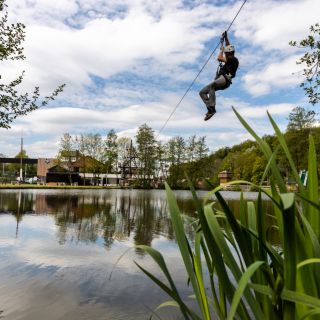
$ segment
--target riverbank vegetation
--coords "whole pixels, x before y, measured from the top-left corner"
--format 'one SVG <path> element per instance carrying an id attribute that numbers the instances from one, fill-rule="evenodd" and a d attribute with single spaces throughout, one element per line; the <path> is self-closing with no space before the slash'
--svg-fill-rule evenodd
<path id="1" fill-rule="evenodd" d="M 186 139 L 179 136 L 172 138 L 166 144 L 156 141 L 153 130 L 146 125 L 142 125 L 139 130 L 133 148 L 134 155 L 132 163 L 133 167 L 137 166 L 140 171 L 140 177 L 132 187 L 150 188 L 152 178 L 157 181 L 165 179 L 172 189 L 188 189 L 188 183 L 185 177 L 185 172 L 196 188 L 209 188 L 205 180 L 209 180 L 212 185 L 219 185 L 218 173 L 225 170 L 231 172 L 234 180 L 247 180 L 257 184 L 262 179 L 267 160 L 256 141 L 248 140 L 231 147 L 223 147 L 210 154 L 204 137 L 193 135 Z M 98 134 L 89 134 L 77 136 L 66 134 L 61 138 L 60 151 L 56 159 L 66 158 L 77 149 L 79 153 L 99 161 L 86 161 L 85 171 L 89 173 L 94 173 L 98 175 L 105 172 L 120 174 L 122 165 L 130 147 L 130 138 L 118 138 L 114 130 L 110 130 L 105 139 Z M 315 112 L 297 106 L 289 115 L 289 121 L 284 136 L 288 147 L 298 171 L 306 170 L 308 165 L 308 146 L 305 142 L 310 134 L 314 137 L 314 142 L 317 150 L 320 150 L 320 127 L 315 126 Z M 280 146 L 276 135 L 269 135 L 263 137 L 273 151 L 278 150 L 275 156 L 278 164 L 280 173 L 288 184 L 295 184 L 288 160 Z M 3 165 L 3 171 L 13 179 L 19 170 L 19 164 Z M 36 165 L 28 165 L 26 170 L 31 177 L 36 175 Z M 269 184 L 270 180 L 268 176 L 264 176 L 264 184 Z M 28 157 L 23 149 L 23 159 Z M 20 159 L 20 152 L 15 156 Z"/>
<path id="2" fill-rule="evenodd" d="M 98 176 L 103 173 L 110 173 L 121 174 L 122 167 L 125 161 L 130 161 L 133 171 L 137 173 L 138 178 L 131 187 L 140 188 L 163 187 L 164 180 L 174 189 L 188 189 L 188 184 L 185 178 L 185 172 L 196 188 L 208 188 L 207 179 L 215 186 L 219 185 L 218 173 L 226 170 L 232 174 L 233 180 L 240 179 L 258 183 L 262 177 L 267 162 L 257 143 L 251 139 L 230 147 L 223 147 L 210 154 L 207 146 L 205 137 L 193 135 L 186 139 L 180 136 L 174 137 L 165 143 L 157 141 L 153 130 L 145 124 L 139 127 L 134 143 L 127 137 L 118 137 L 114 130 L 110 130 L 105 138 L 98 134 L 81 134 L 77 136 L 72 136 L 68 133 L 63 134 L 60 141 L 60 150 L 57 156 L 57 164 L 66 159 L 66 167 L 72 170 L 71 158 L 75 156 L 75 150 L 78 150 L 78 156 L 83 156 L 82 161 L 83 165 L 81 170 Z M 320 149 L 320 128 L 315 125 L 315 111 L 297 107 L 289 115 L 289 120 L 284 137 L 297 167 L 298 171 L 307 170 L 308 148 L 306 142 L 310 133 L 313 135 L 316 148 Z M 263 137 L 273 151 L 278 150 L 275 156 L 281 173 L 287 183 L 295 183 L 290 170 L 290 165 L 283 152 L 275 135 L 269 135 Z M 9 181 L 13 180 L 19 171 L 19 164 L 3 165 L 2 170 Z M 25 169 L 29 176 L 36 176 L 36 166 L 28 165 Z M 27 151 L 23 150 L 22 158 L 28 158 Z M 269 184 L 269 177 L 265 176 L 264 184 Z M 20 159 L 20 152 L 15 156 Z"/>
<path id="3" fill-rule="evenodd" d="M 150 188 L 153 181 L 165 181 L 174 189 L 185 189 L 189 187 L 185 176 L 186 172 L 196 188 L 208 188 L 207 179 L 215 186 L 219 185 L 218 173 L 226 170 L 232 174 L 233 180 L 240 179 L 258 183 L 262 178 L 267 161 L 255 140 L 248 140 L 234 146 L 221 148 L 209 154 L 209 149 L 206 144 L 205 137 L 193 135 L 186 139 L 180 136 L 173 137 L 166 143 L 157 142 L 153 129 L 144 124 L 139 129 L 135 138 L 135 142 L 131 145 L 131 139 L 123 137 L 118 138 L 114 130 L 110 130 L 105 140 L 98 134 L 90 134 L 73 137 L 69 134 L 62 136 L 60 154 L 77 149 L 84 155 L 97 159 L 96 166 L 88 167 L 86 171 L 99 173 L 108 170 L 112 173 L 120 172 L 122 164 L 130 152 L 133 169 L 139 171 L 139 177 L 133 186 L 139 188 Z M 316 127 L 316 115 L 315 111 L 296 106 L 289 115 L 287 128 L 284 134 L 285 140 L 295 162 L 298 171 L 307 170 L 308 156 L 308 146 L 305 142 L 310 134 L 313 135 L 316 148 L 320 149 L 320 127 Z M 280 146 L 276 134 L 262 137 L 269 145 L 272 151 L 278 150 L 275 156 L 278 164 L 280 173 L 287 183 L 295 184 L 290 168 L 290 164 Z M 265 176 L 264 184 L 269 184 L 269 177 Z M 159 182 L 158 187 L 163 184 Z"/>
<path id="4" fill-rule="evenodd" d="M 220 186 L 212 190 L 202 203 L 197 197 L 191 181 L 189 181 L 198 218 L 194 226 L 195 240 L 194 244 L 189 243 L 184 232 L 184 223 L 173 193 L 167 184 L 166 189 L 173 227 L 187 275 L 187 279 L 194 293 L 192 297 L 196 302 L 197 308 L 190 308 L 188 302 L 182 299 L 161 253 L 151 247 L 139 246 L 155 260 L 167 281 L 164 282 L 147 271 L 144 267 L 137 263 L 138 267 L 163 290 L 170 296 L 171 300 L 163 303 L 158 307 L 178 307 L 185 319 L 283 319 L 287 320 L 298 319 L 317 319 L 320 313 L 320 210 L 316 153 L 314 137 L 310 134 L 308 152 L 308 165 L 309 176 L 307 187 L 302 184 L 294 160 L 283 135 L 270 115 L 269 119 L 274 129 L 278 146 L 274 152 L 268 141 L 259 137 L 238 113 L 234 110 L 240 121 L 252 135 L 265 159 L 266 165 L 259 183 L 254 186 L 260 191 L 256 202 L 246 201 L 242 196 L 239 219 L 220 194 Z M 286 184 L 280 171 L 279 158 L 280 150 L 289 166 L 291 175 L 299 187 L 299 193 L 291 193 L 287 191 Z M 271 192 L 266 194 L 272 202 L 274 208 L 275 216 L 269 218 L 262 208 L 262 183 L 268 174 L 270 178 Z M 254 185 L 252 182 L 236 181 L 234 183 Z M 276 236 L 276 243 L 272 234 Z"/>

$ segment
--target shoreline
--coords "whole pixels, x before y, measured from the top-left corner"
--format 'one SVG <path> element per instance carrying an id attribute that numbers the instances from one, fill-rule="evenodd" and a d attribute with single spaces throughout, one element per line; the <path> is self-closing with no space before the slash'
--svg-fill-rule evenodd
<path id="1" fill-rule="evenodd" d="M 18 185 L 20 184 L 0 184 L 0 189 L 122 189 L 122 188 L 110 186 L 67 186 L 49 185 L 38 185 L 24 184 Z"/>

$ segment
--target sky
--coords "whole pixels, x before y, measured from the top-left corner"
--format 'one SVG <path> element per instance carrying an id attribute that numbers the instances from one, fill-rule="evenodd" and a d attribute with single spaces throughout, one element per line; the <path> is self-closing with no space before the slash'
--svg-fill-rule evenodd
<path id="1" fill-rule="evenodd" d="M 104 137 L 111 128 L 120 136 L 134 137 L 139 127 L 145 123 L 153 129 L 157 137 L 164 142 L 177 135 L 187 138 L 192 135 L 205 136 L 211 152 L 223 146 L 230 146 L 250 138 L 232 111 L 232 105 L 260 135 L 273 133 L 265 111 L 270 112 L 282 130 L 286 129 L 288 113 L 296 106 L 311 107 L 299 85 L 302 80 L 302 66 L 295 63 L 305 51 L 289 46 L 289 40 L 301 40 L 309 34 L 309 27 L 319 21 L 320 0 L 248 0 L 229 33 L 230 42 L 235 46 L 240 65 L 232 85 L 226 90 L 217 92 L 217 114 L 207 122 L 203 120 L 206 110 L 198 94 L 202 87 L 213 81 L 217 66 L 216 53 L 203 71 L 162 132 L 157 134 L 180 99 L 219 41 L 220 35 L 229 25 L 243 1 L 169 0 L 11 0 L 7 2 L 10 22 L 23 22 L 26 26 L 26 40 L 24 44 L 26 60 L 0 62 L 0 68 L 3 82 L 13 79 L 25 69 L 25 77 L 21 90 L 30 91 L 38 85 L 43 96 L 50 94 L 58 85 L 65 83 L 66 87 L 63 93 L 48 105 L 16 120 L 9 130 L 1 129 L 0 153 L 13 157 L 19 152 L 21 132 L 24 138 L 24 148 L 30 157 L 53 157 L 58 154 L 61 135 L 67 132 L 72 135 L 99 133 Z"/>

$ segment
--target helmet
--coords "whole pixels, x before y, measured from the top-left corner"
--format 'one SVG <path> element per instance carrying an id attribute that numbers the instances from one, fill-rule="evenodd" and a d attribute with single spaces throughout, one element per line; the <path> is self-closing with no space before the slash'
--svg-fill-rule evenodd
<path id="1" fill-rule="evenodd" d="M 231 53 L 229 52 L 234 52 L 235 50 L 234 46 L 232 45 L 227 45 L 224 50 L 224 52 Z"/>

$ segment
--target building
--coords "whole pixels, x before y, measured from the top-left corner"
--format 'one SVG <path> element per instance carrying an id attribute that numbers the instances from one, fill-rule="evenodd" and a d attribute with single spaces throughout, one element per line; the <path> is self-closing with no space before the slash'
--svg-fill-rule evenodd
<path id="1" fill-rule="evenodd" d="M 231 181 L 232 181 L 232 173 L 229 171 L 225 170 L 221 172 L 218 175 L 220 185 L 223 185 Z"/>
<path id="2" fill-rule="evenodd" d="M 81 184 L 81 178 L 78 171 L 76 167 L 69 166 L 66 164 L 61 162 L 56 159 L 44 158 L 39 158 L 37 166 L 37 173 L 38 181 L 43 184 L 50 183 L 55 183 L 60 184 L 58 183 L 69 184 Z"/>

